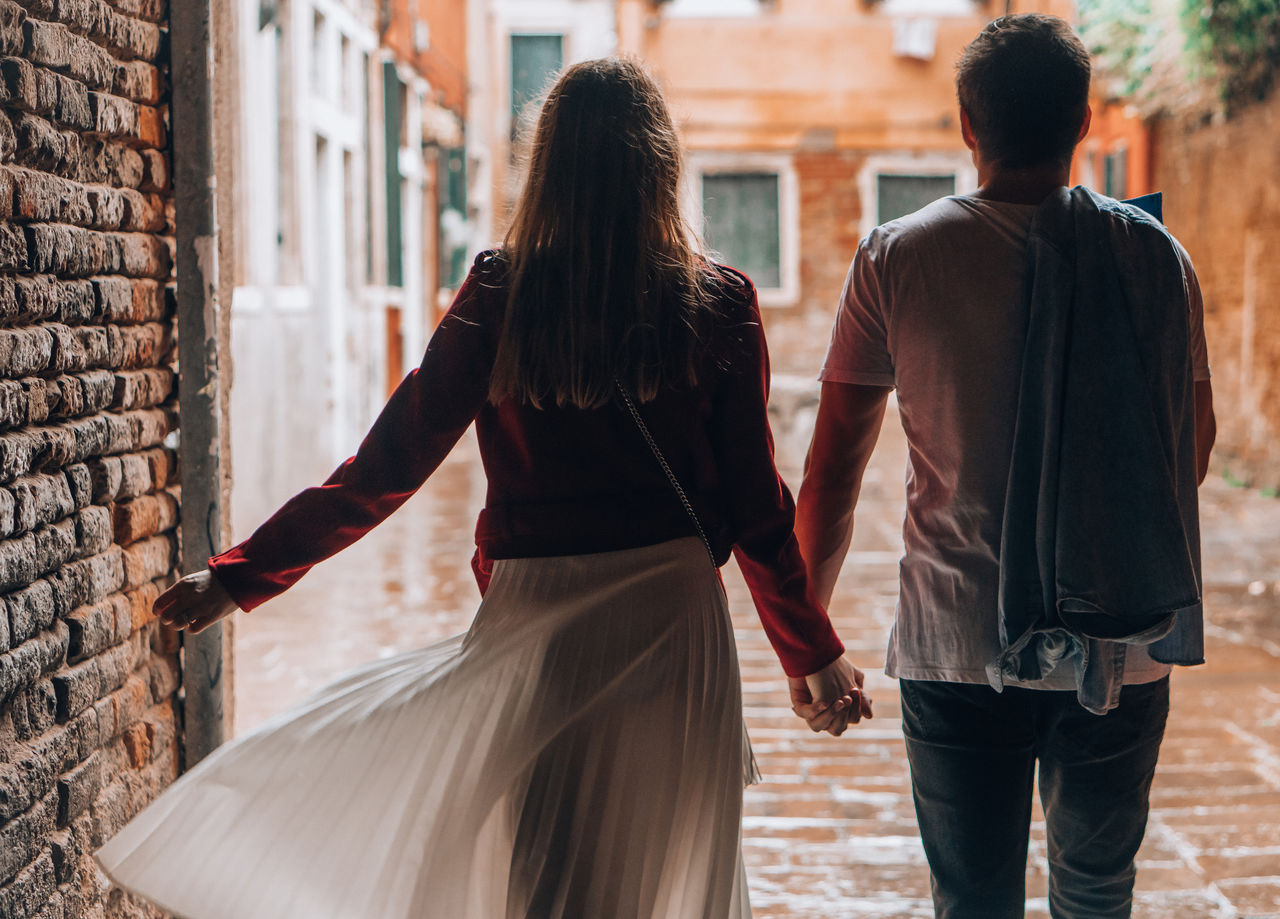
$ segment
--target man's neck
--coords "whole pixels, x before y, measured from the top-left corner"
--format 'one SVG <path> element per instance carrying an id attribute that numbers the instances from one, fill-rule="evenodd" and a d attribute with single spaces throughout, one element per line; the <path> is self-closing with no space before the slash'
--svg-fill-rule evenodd
<path id="1" fill-rule="evenodd" d="M 1053 192 L 1067 185 L 1069 178 L 1069 166 L 1053 164 L 1016 169 L 1008 169 L 979 163 L 979 188 L 974 196 L 988 200 L 1019 204 L 1038 205 Z"/>

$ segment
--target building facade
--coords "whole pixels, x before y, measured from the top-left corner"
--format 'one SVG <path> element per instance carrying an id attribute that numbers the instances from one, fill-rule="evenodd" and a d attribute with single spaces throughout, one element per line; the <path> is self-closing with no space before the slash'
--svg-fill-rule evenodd
<path id="1" fill-rule="evenodd" d="M 236 262 L 231 337 L 234 379 L 231 395 L 232 530 L 241 538 L 283 499 L 301 487 L 318 482 L 355 447 L 395 384 L 419 361 L 428 334 L 462 273 L 469 242 L 464 120 L 466 109 L 466 6 L 444 0 L 238 0 L 239 106 L 234 169 Z"/>

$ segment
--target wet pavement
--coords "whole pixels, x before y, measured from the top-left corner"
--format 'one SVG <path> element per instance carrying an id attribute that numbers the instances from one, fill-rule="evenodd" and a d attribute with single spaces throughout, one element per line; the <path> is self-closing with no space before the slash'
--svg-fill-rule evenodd
<path id="1" fill-rule="evenodd" d="M 915 828 L 894 683 L 881 670 L 895 599 L 906 447 L 896 417 L 890 416 L 865 481 L 852 547 L 831 613 L 855 663 L 866 670 L 878 716 L 839 738 L 811 734 L 789 710 L 784 682 L 736 570 L 725 570 L 740 650 L 749 726 L 765 782 L 747 791 L 744 848 L 757 918 L 931 917 L 928 873 Z M 1280 917 L 1280 501 L 1228 485 L 1216 475 L 1202 489 L 1209 664 L 1174 673 L 1173 709 L 1152 796 L 1150 829 L 1139 857 L 1135 916 L 1145 919 L 1234 919 Z M 468 438 L 402 511 L 362 542 L 318 567 L 289 592 L 237 623 L 235 732 L 242 733 L 356 664 L 464 631 L 479 599 L 469 572 L 472 523 L 483 501 L 484 483 L 474 443 Z M 794 488 L 813 412 L 813 386 L 805 378 L 782 375 L 775 382 L 775 402 L 783 407 L 776 430 L 783 473 Z M 1028 917 L 1047 917 L 1045 835 L 1037 812 L 1028 869 Z"/>

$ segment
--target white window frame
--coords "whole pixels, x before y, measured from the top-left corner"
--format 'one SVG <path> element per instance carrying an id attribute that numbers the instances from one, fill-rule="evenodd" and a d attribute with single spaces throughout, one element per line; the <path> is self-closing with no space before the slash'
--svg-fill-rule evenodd
<path id="1" fill-rule="evenodd" d="M 774 173 L 778 175 L 778 194 L 780 286 L 773 288 L 756 287 L 761 307 L 786 307 L 796 305 L 800 295 L 799 270 L 800 232 L 799 209 L 799 185 L 793 159 L 785 155 L 717 152 L 700 151 L 687 153 L 688 177 L 684 194 L 686 213 L 701 236 L 705 218 L 703 208 L 702 177 L 709 174 Z"/>
<path id="2" fill-rule="evenodd" d="M 981 4 L 972 0 L 881 0 L 877 5 L 877 11 L 890 16 L 911 17 L 973 17 L 981 12 Z"/>
<path id="3" fill-rule="evenodd" d="M 859 176 L 859 190 L 863 204 L 860 226 L 860 235 L 865 238 L 881 222 L 878 211 L 878 178 L 883 175 L 936 176 L 955 176 L 955 194 L 968 194 L 977 189 L 977 173 L 967 153 L 938 153 L 916 154 L 905 152 L 868 157 Z"/>
<path id="4" fill-rule="evenodd" d="M 765 0 L 666 0 L 658 7 L 663 15 L 672 18 L 750 18 L 760 15 Z"/>

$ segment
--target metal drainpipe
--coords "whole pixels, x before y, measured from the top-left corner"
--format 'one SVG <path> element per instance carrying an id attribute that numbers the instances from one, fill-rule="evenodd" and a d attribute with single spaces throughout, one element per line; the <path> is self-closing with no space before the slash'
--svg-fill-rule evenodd
<path id="1" fill-rule="evenodd" d="M 211 0 L 183 0 L 169 4 L 172 90 L 172 148 L 175 207 L 180 436 L 182 573 L 203 569 L 206 559 L 222 549 L 221 450 L 221 400 L 218 353 L 218 281 L 216 189 L 213 136 L 214 57 Z M 222 625 L 214 625 L 198 635 L 183 633 L 183 682 L 185 690 L 183 749 L 184 769 L 189 769 L 225 740 L 225 690 Z"/>

